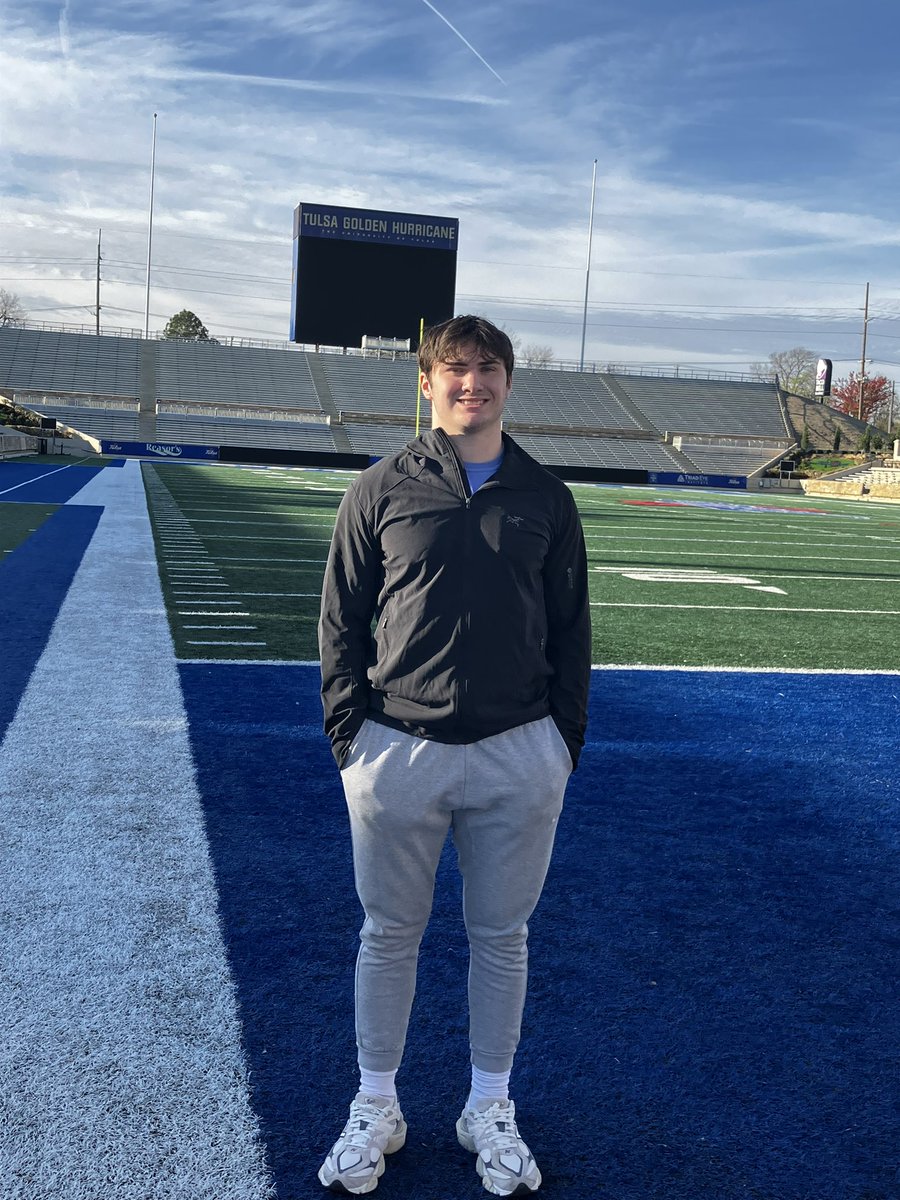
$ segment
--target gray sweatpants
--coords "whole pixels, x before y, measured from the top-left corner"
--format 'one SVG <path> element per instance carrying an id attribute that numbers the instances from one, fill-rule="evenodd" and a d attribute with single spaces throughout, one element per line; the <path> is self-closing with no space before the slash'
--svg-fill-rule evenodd
<path id="1" fill-rule="evenodd" d="M 567 748 L 551 717 L 466 745 L 448 745 L 415 737 L 367 720 L 355 739 L 341 774 L 350 816 L 356 888 L 365 913 L 356 971 L 356 1025 L 359 1065 L 371 1070 L 390 1071 L 400 1066 L 414 993 L 419 945 L 431 912 L 436 870 L 447 832 L 451 829 L 463 880 L 463 911 L 470 949 L 468 990 L 472 1063 L 486 1072 L 509 1071 L 519 1038 L 527 981 L 527 921 L 539 899 L 550 860 L 556 827 L 572 763 Z"/>

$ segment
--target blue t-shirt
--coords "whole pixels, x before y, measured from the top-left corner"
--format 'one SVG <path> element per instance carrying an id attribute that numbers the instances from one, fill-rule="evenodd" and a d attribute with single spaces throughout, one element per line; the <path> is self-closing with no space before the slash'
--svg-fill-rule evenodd
<path id="1" fill-rule="evenodd" d="M 466 473 L 471 493 L 473 494 L 490 478 L 495 474 L 503 460 L 503 452 L 497 458 L 489 462 L 473 463 L 463 463 Z"/>

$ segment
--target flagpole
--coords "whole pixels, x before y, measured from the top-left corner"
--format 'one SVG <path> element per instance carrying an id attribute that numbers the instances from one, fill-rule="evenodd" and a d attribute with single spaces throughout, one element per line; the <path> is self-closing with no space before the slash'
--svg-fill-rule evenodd
<path id="1" fill-rule="evenodd" d="M 145 300 L 145 321 L 144 334 L 145 338 L 149 338 L 150 294 L 152 237 L 154 190 L 157 129 L 157 114 L 153 113 L 153 126 L 151 156 L 149 206 L 146 279 Z"/>
<path id="2" fill-rule="evenodd" d="M 597 164 L 597 160 L 595 157 L 593 164 L 590 213 L 588 237 L 587 260 L 586 266 L 581 348 L 579 370 L 584 371 L 584 364 L 589 288 L 591 260 L 595 197 Z"/>

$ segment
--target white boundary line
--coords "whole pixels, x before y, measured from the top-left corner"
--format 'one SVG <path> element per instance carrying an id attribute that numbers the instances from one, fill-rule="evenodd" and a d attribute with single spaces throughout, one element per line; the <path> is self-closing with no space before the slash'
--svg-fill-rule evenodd
<path id="1" fill-rule="evenodd" d="M 900 678 L 900 670 L 895 670 L 840 668 L 807 668 L 728 666 L 669 664 L 665 665 L 643 664 L 592 664 L 591 671 L 692 672 L 709 673 L 752 674 L 838 676 L 879 676 Z"/>
<path id="2" fill-rule="evenodd" d="M 802 676 L 872 676 L 900 678 L 900 670 L 821 668 L 801 669 L 797 668 L 666 664 L 592 664 L 591 672 L 609 672 L 613 671 L 707 673 L 791 675 Z M 320 667 L 319 660 L 281 660 L 202 658 L 178 658 L 178 665 L 212 665 L 266 667 Z"/>
<path id="3" fill-rule="evenodd" d="M 715 611 L 741 611 L 767 613 L 774 612 L 797 613 L 900 616 L 900 610 L 853 609 L 797 607 L 773 605 L 716 605 L 660 603 L 637 603 L 590 601 L 590 607 L 650 609 L 706 610 Z"/>
<path id="4" fill-rule="evenodd" d="M 4 495 L 23 487 L 29 486 L 31 484 L 77 465 L 77 463 L 71 463 L 64 466 L 34 477 L 4 490 L 0 491 L 0 495 Z M 60 503 L 58 501 L 51 503 Z"/>

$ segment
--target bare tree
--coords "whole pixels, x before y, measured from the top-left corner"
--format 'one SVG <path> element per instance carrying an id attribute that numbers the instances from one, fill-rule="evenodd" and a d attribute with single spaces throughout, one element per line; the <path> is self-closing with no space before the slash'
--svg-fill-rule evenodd
<path id="1" fill-rule="evenodd" d="M 528 343 L 522 347 L 520 355 L 522 364 L 529 367 L 541 367 L 546 366 L 553 362 L 555 356 L 552 346 L 542 344 Z"/>
<path id="2" fill-rule="evenodd" d="M 27 313 L 19 297 L 3 288 L 0 288 L 0 326 L 14 325 L 21 324 L 27 318 Z"/>
<path id="3" fill-rule="evenodd" d="M 816 369 L 819 356 L 816 352 L 802 346 L 770 354 L 767 363 L 751 363 L 751 372 L 759 379 L 768 381 L 777 374 L 780 385 L 783 391 L 805 397 L 812 397 L 815 389 Z"/>

